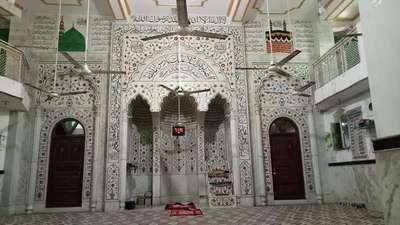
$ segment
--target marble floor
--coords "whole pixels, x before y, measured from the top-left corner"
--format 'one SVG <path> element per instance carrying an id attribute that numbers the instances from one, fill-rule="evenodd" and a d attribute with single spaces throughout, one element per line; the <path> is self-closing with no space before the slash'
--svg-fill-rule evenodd
<path id="1" fill-rule="evenodd" d="M 288 206 L 277 206 L 242 208 L 229 208 L 213 209 L 207 208 L 203 209 L 204 216 L 170 217 L 168 213 L 161 208 L 140 209 L 106 213 L 99 212 L 93 213 L 59 213 L 43 214 L 21 215 L 0 217 L 0 224 L 5 225 L 90 225 L 140 225 L 173 224 L 187 225 L 194 224 L 212 224 L 219 225 L 228 224 L 232 225 L 236 224 L 279 225 L 383 225 L 383 220 L 379 213 L 369 211 L 365 209 L 358 209 L 350 206 L 332 205 L 310 205 Z"/>

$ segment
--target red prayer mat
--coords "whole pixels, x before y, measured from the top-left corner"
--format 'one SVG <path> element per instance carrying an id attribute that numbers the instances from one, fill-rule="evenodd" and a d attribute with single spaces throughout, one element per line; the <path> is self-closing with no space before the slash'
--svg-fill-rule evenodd
<path id="1" fill-rule="evenodd" d="M 167 204 L 165 208 L 165 210 L 169 210 L 170 216 L 190 216 L 203 215 L 201 209 L 197 209 L 194 203 L 192 202 L 188 203 L 179 203 Z"/>
<path id="2" fill-rule="evenodd" d="M 170 214 L 170 216 L 192 216 L 203 215 L 202 211 L 199 209 L 172 209 L 174 210 L 169 210 Z"/>

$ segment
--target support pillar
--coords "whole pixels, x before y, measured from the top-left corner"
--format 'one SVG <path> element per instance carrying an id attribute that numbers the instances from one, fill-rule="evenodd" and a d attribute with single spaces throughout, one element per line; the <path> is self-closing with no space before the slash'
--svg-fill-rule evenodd
<path id="1" fill-rule="evenodd" d="M 91 190 L 90 207 L 90 211 L 92 212 L 96 211 L 97 206 L 98 202 L 98 197 L 97 192 L 99 184 L 100 185 L 99 181 L 98 172 L 101 167 L 99 167 L 99 158 L 101 142 L 101 134 L 100 129 L 101 131 L 100 119 L 101 115 L 100 106 L 96 105 L 93 110 L 94 110 L 95 115 L 93 127 L 94 127 L 94 138 L 93 142 L 94 144 L 92 154 L 92 179 Z"/>
<path id="2" fill-rule="evenodd" d="M 267 197 L 266 199 L 265 179 L 264 162 L 264 158 L 262 142 L 262 129 L 261 124 L 260 111 L 261 111 L 259 102 L 258 91 L 254 81 L 254 73 L 249 72 L 249 77 L 248 81 L 249 89 L 249 113 L 250 117 L 249 119 L 250 123 L 251 135 L 251 147 L 253 151 L 252 158 L 253 163 L 254 195 L 254 204 L 257 206 L 262 206 L 266 205 Z"/>
<path id="3" fill-rule="evenodd" d="M 160 149 L 161 145 L 160 142 L 161 137 L 160 116 L 160 112 L 152 112 L 153 132 L 153 166 L 152 187 L 152 198 L 153 206 L 156 206 L 161 205 L 161 169 L 160 165 L 161 161 L 161 153 Z"/>
<path id="4" fill-rule="evenodd" d="M 127 169 L 127 153 L 128 131 L 128 105 L 125 101 L 121 101 L 126 103 L 121 106 L 122 107 L 121 118 L 121 128 L 120 132 L 121 142 L 121 147 L 119 160 L 120 170 L 120 191 L 119 202 L 120 200 L 119 207 L 122 211 L 125 207 L 126 195 L 126 191 Z"/>
<path id="5" fill-rule="evenodd" d="M 205 137 L 205 125 L 204 127 L 205 116 L 206 112 L 201 111 L 197 111 L 197 123 L 198 121 L 197 133 L 198 139 L 197 137 L 198 153 L 198 161 L 197 165 L 198 169 L 198 182 L 199 202 L 200 206 L 208 206 L 208 199 L 207 178 L 207 165 L 205 159 L 205 149 L 204 145 Z"/>
<path id="6" fill-rule="evenodd" d="M 35 189 L 37 171 L 38 159 L 39 150 L 40 146 L 41 116 L 41 114 L 40 109 L 36 108 L 34 113 L 34 117 L 33 128 L 34 129 L 33 136 L 33 140 L 32 153 L 30 161 L 30 173 L 28 187 L 28 192 L 26 208 L 26 212 L 27 214 L 31 214 L 32 213 L 34 209 Z"/>
<path id="7" fill-rule="evenodd" d="M 238 145 L 238 137 L 236 120 L 237 114 L 236 110 L 231 109 L 231 113 L 229 118 L 230 122 L 231 143 L 232 159 L 232 164 L 231 166 L 233 178 L 233 192 L 236 197 L 237 201 L 237 204 L 240 205 L 240 198 L 241 194 L 240 189 L 240 161 Z"/>

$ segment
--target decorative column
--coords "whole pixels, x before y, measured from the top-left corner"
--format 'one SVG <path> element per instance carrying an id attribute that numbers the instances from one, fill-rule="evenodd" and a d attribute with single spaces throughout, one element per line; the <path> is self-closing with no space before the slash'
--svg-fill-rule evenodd
<path id="1" fill-rule="evenodd" d="M 317 142 L 318 134 L 316 133 L 314 115 L 313 111 L 312 111 L 308 113 L 308 120 L 310 136 L 310 147 L 312 155 L 312 158 L 313 170 L 315 187 L 316 199 L 318 203 L 322 203 L 322 191 L 320 175 L 319 166 L 319 162 L 318 147 Z"/>
<path id="2" fill-rule="evenodd" d="M 160 151 L 161 145 L 160 143 L 161 139 L 160 114 L 160 112 L 152 112 L 153 132 L 153 162 L 152 191 L 153 205 L 156 206 L 161 205 L 161 170 L 160 166 L 161 154 L 161 149 Z"/>
<path id="3" fill-rule="evenodd" d="M 253 107 L 249 107 L 251 136 L 251 147 L 253 151 L 252 157 L 253 163 L 254 189 L 254 196 L 255 200 L 254 204 L 257 206 L 261 206 L 266 205 L 267 197 L 266 199 L 265 177 L 264 162 L 264 158 L 262 140 L 262 134 L 261 119 L 260 115 L 261 111 L 259 99 L 259 94 L 258 87 L 254 81 L 255 73 L 249 72 L 248 87 L 249 85 L 249 105 Z"/>
<path id="4" fill-rule="evenodd" d="M 197 114 L 197 130 L 198 136 L 197 140 L 198 150 L 198 158 L 197 162 L 198 174 L 198 186 L 200 206 L 208 206 L 208 199 L 207 178 L 207 165 L 205 159 L 205 150 L 204 146 L 205 136 L 205 125 L 204 127 L 205 116 L 206 112 L 202 111 L 198 111 Z"/>
<path id="5" fill-rule="evenodd" d="M 119 160 L 120 170 L 120 194 L 119 198 L 120 202 L 119 206 L 121 210 L 125 208 L 126 195 L 126 191 L 127 169 L 127 157 L 128 127 L 128 106 L 129 108 L 127 101 L 123 100 L 123 103 L 121 107 L 121 126 L 120 131 L 121 137 L 121 147 Z"/>
<path id="6" fill-rule="evenodd" d="M 41 120 L 41 113 L 39 108 L 35 108 L 34 110 L 33 108 L 34 114 L 34 120 L 33 124 L 34 128 L 33 139 L 32 153 L 30 163 L 30 173 L 28 187 L 28 192 L 26 208 L 26 213 L 28 214 L 32 213 L 34 208 L 35 190 L 36 178 L 37 172 L 38 158 L 40 142 Z"/>
<path id="7" fill-rule="evenodd" d="M 10 127 L 9 125 L 7 140 L 6 152 L 4 164 L 4 169 L 2 193 L 2 202 L 4 206 L 4 212 L 9 214 L 14 213 L 21 213 L 17 207 L 19 203 L 17 198 L 19 188 L 23 188 L 20 180 L 25 183 L 28 178 L 21 176 L 21 171 L 24 167 L 23 164 L 28 162 L 24 160 L 24 149 L 23 142 L 21 139 L 24 135 L 26 127 L 24 126 L 25 120 L 23 112 L 10 112 L 9 121 Z M 19 209 L 23 211 L 23 206 Z"/>
<path id="8" fill-rule="evenodd" d="M 236 198 L 237 204 L 238 206 L 240 203 L 239 201 L 241 193 L 240 191 L 241 189 L 240 178 L 240 161 L 238 145 L 237 125 L 237 121 L 236 111 L 232 109 L 234 107 L 231 107 L 231 113 L 229 118 L 230 122 L 231 144 L 232 164 L 231 166 L 233 178 L 233 191 Z"/>
<path id="9" fill-rule="evenodd" d="M 94 126 L 94 138 L 93 142 L 94 144 L 92 154 L 92 179 L 91 190 L 90 207 L 90 211 L 92 212 L 96 211 L 98 201 L 97 197 L 99 196 L 97 194 L 98 186 L 100 186 L 98 174 L 100 168 L 99 163 L 100 156 L 101 136 L 101 121 L 100 123 L 101 113 L 100 106 L 101 105 L 97 104 L 93 107 L 93 111 L 95 115 L 93 128 Z"/>

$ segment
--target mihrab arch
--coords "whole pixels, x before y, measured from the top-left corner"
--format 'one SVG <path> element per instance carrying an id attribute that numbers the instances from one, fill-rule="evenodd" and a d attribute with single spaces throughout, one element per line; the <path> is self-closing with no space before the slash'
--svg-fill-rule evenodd
<path id="1" fill-rule="evenodd" d="M 196 90 L 210 87 L 210 92 L 191 95 L 196 105 L 196 122 L 188 126 L 192 127 L 197 144 L 197 154 L 191 158 L 197 157 L 196 162 L 197 171 L 192 171 L 196 174 L 191 178 L 201 182 L 197 197 L 203 199 L 201 203 L 206 205 L 207 199 L 212 206 L 225 205 L 236 205 L 236 197 L 233 193 L 240 193 L 240 174 L 238 170 L 231 170 L 233 183 L 231 195 L 223 197 L 209 196 L 206 184 L 208 180 L 204 149 L 204 118 L 210 102 L 218 95 L 222 97 L 230 107 L 229 126 L 231 138 L 229 155 L 233 157 L 229 166 L 232 167 L 239 164 L 237 142 L 236 100 L 235 95 L 236 80 L 234 76 L 234 60 L 232 46 L 232 41 L 207 40 L 188 37 L 181 38 L 181 62 L 179 71 L 177 56 L 177 41 L 174 37 L 148 42 L 142 42 L 135 36 L 126 36 L 123 48 L 123 59 L 122 64 L 127 72 L 127 76 L 113 77 L 119 85 L 120 92 L 115 92 L 120 97 L 120 102 L 109 102 L 113 105 L 118 104 L 121 110 L 117 112 L 111 107 L 110 114 L 112 118 L 115 114 L 115 119 L 111 118 L 109 134 L 113 136 L 113 141 L 109 142 L 109 159 L 106 181 L 106 199 L 119 199 L 121 208 L 126 198 L 126 169 L 128 145 L 128 106 L 131 101 L 139 96 L 149 103 L 153 123 L 152 192 L 154 204 L 164 203 L 168 200 L 175 200 L 163 195 L 162 183 L 164 178 L 162 165 L 163 151 L 160 140 L 165 137 L 165 123 L 160 115 L 162 102 L 170 93 L 158 84 L 163 84 L 175 89 L 177 85 L 179 72 L 179 86 L 186 90 Z M 119 196 L 110 195 L 119 191 Z M 113 184 L 118 177 L 118 185 Z"/>

